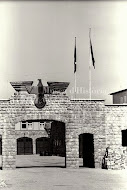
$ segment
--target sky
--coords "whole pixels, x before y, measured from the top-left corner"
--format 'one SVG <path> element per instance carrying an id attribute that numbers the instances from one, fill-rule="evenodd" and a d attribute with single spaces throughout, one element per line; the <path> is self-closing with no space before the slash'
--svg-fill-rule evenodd
<path id="1" fill-rule="evenodd" d="M 76 97 L 85 99 L 89 98 L 89 65 L 90 61 L 89 50 L 89 28 L 91 28 L 91 37 L 95 61 L 95 70 L 92 66 L 91 71 L 92 99 L 104 99 L 107 104 L 112 103 L 112 98 L 109 94 L 115 91 L 127 88 L 127 50 L 126 46 L 127 42 L 127 1 L 0 1 L 0 72 L 0 99 L 8 99 L 13 95 L 14 91 L 9 82 L 30 80 L 34 81 L 35 86 L 37 83 L 37 79 L 41 78 L 44 85 L 46 84 L 46 81 L 61 81 L 70 82 L 67 93 L 71 99 L 74 97 L 74 48 L 75 38 L 76 36 L 77 60 L 77 70 L 76 74 L 77 92 Z"/>

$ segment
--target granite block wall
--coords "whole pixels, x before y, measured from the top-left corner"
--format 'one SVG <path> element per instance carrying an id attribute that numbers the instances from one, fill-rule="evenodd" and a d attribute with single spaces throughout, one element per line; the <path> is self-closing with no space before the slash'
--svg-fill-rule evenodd
<path id="1" fill-rule="evenodd" d="M 125 168 L 126 156 L 126 147 L 122 146 L 122 130 L 126 130 L 127 128 L 127 105 L 122 104 L 120 105 L 110 105 L 106 106 L 105 120 L 106 126 L 106 145 L 108 148 L 107 169 L 123 169 Z"/>
<path id="2" fill-rule="evenodd" d="M 18 134 L 15 130 L 15 124 L 21 121 L 32 120 L 39 120 L 43 119 L 60 121 L 65 123 L 66 135 L 66 167 L 75 168 L 79 168 L 79 135 L 85 133 L 89 133 L 93 134 L 94 140 L 94 154 L 95 168 L 102 168 L 102 164 L 105 153 L 107 147 L 109 147 L 108 156 L 105 161 L 106 161 L 106 167 L 109 169 L 124 168 L 123 164 L 125 161 L 124 147 L 122 147 L 121 142 L 121 130 L 127 128 L 127 106 L 105 106 L 103 100 L 94 100 L 90 101 L 86 100 L 70 100 L 64 92 L 53 92 L 53 94 L 45 94 L 46 102 L 47 102 L 45 107 L 41 109 L 36 108 L 34 104 L 35 95 L 32 95 L 21 91 L 16 93 L 12 96 L 10 100 L 6 101 L 0 101 L 0 133 L 2 136 L 2 169 L 15 169 L 16 151 L 16 138 L 22 136 L 23 134 Z M 32 136 L 32 134 L 28 134 L 26 135 Z M 118 156 L 121 159 L 117 159 Z"/>

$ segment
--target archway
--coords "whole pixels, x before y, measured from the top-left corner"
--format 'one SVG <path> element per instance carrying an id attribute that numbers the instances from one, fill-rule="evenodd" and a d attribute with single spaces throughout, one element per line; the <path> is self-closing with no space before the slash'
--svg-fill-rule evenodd
<path id="1" fill-rule="evenodd" d="M 93 134 L 87 133 L 83 133 L 85 134 L 80 134 L 79 137 L 79 157 L 82 158 L 83 158 L 83 167 L 95 168 L 93 167 L 95 167 L 94 158 L 94 141 Z"/>
<path id="2" fill-rule="evenodd" d="M 33 154 L 33 142 L 31 138 L 25 137 L 21 137 L 23 138 L 18 138 L 17 141 L 17 155 L 28 155 Z"/>
<path id="3" fill-rule="evenodd" d="M 16 129 L 15 127 L 17 138 L 17 147 L 16 166 L 17 168 L 36 167 L 66 167 L 66 155 L 65 134 L 65 123 L 64 123 L 60 121 L 42 119 L 44 120 L 31 120 L 21 121 L 20 124 L 16 125 Z M 25 124 L 25 130 L 24 127 L 21 126 Z"/>

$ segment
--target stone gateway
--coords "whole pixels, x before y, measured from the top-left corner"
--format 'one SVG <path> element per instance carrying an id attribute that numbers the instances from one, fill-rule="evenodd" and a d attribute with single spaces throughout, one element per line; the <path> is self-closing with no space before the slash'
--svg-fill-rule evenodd
<path id="1" fill-rule="evenodd" d="M 72 100 L 66 95 L 65 91 L 69 84 L 70 83 L 49 82 L 47 87 L 44 87 L 46 104 L 41 110 L 37 108 L 34 103 L 36 97 L 36 93 L 29 93 L 28 89 L 32 88 L 32 81 L 25 81 L 21 82 L 12 82 L 11 84 L 14 88 L 16 92 L 14 94 L 9 100 L 0 100 L 0 153 L 2 156 L 2 169 L 16 169 L 16 154 L 33 154 L 56 155 L 65 156 L 65 166 L 68 168 L 79 168 L 79 157 L 83 157 L 83 166 L 86 167 L 98 168 L 115 169 L 124 169 L 126 165 L 127 129 L 127 104 L 119 104 L 105 105 L 103 100 Z"/>

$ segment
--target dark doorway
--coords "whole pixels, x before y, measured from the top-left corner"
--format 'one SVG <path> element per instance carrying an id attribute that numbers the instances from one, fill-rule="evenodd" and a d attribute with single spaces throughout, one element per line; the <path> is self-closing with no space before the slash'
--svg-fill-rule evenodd
<path id="1" fill-rule="evenodd" d="M 0 137 L 0 155 L 2 155 L 2 137 Z"/>
<path id="2" fill-rule="evenodd" d="M 95 167 L 94 158 L 94 145 L 93 134 L 87 133 L 83 133 L 85 134 L 81 134 L 79 137 L 79 157 L 82 158 L 83 158 L 83 167 L 95 168 L 93 167 Z"/>
<path id="3" fill-rule="evenodd" d="M 126 130 L 122 130 L 122 146 L 123 146 L 127 147 L 127 128 Z"/>
<path id="4" fill-rule="evenodd" d="M 33 154 L 33 143 L 31 138 L 25 137 L 21 137 L 23 138 L 18 138 L 17 141 L 17 155 L 28 155 Z"/>
<path id="5" fill-rule="evenodd" d="M 37 138 L 36 141 L 36 154 L 41 154 L 45 156 L 47 156 L 51 155 L 50 144 L 50 138 L 44 137 L 40 137 L 42 138 Z"/>
<path id="6" fill-rule="evenodd" d="M 126 167 L 127 165 L 127 128 L 126 130 L 122 130 L 122 146 L 126 147 L 126 154 L 125 152 L 126 156 L 125 159 L 126 157 L 125 162 Z"/>

